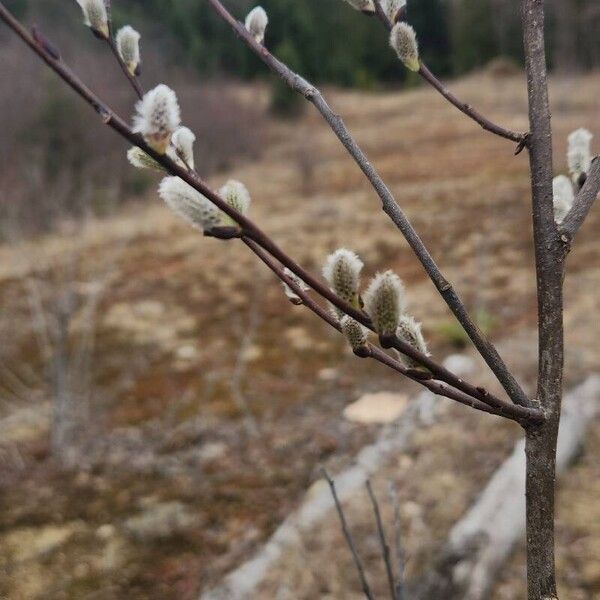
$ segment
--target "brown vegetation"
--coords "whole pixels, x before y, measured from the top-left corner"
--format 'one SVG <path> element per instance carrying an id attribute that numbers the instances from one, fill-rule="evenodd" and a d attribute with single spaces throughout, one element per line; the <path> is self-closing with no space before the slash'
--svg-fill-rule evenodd
<path id="1" fill-rule="evenodd" d="M 274 529 L 318 473 L 317 466 L 327 459 L 332 471 L 348 460 L 376 429 L 340 421 L 342 407 L 362 392 L 399 388 L 383 369 L 369 370 L 308 315 L 290 309 L 277 283 L 270 279 L 256 299 L 257 266 L 242 248 L 204 239 L 172 218 L 163 207 L 134 205 L 113 217 L 75 230 L 81 257 L 73 280 L 84 283 L 114 261 L 110 282 L 99 307 L 91 400 L 93 418 L 85 429 L 86 447 L 79 476 L 61 474 L 47 457 L 48 390 L 33 326 L 27 279 L 55 282 L 60 263 L 74 248 L 61 234 L 0 248 L 2 431 L 0 563 L 8 575 L 0 585 L 0 594 L 9 598 L 78 597 L 99 589 L 107 598 L 191 598 L 233 566 Z M 472 306 L 484 309 L 503 329 L 492 328 L 510 362 L 530 385 L 533 380 L 535 301 L 529 243 L 527 166 L 524 157 L 514 158 L 504 142 L 485 136 L 428 90 L 376 95 L 332 92 L 336 104 L 448 274 Z M 356 248 L 373 269 L 391 266 L 407 281 L 413 311 L 426 320 L 437 357 L 452 349 L 442 326 L 451 319 L 403 243 L 383 216 L 373 209 L 373 195 L 330 133 L 311 112 L 300 123 L 320 160 L 310 166 L 313 192 L 299 176 L 299 156 L 306 151 L 287 124 L 269 123 L 263 161 L 234 169 L 254 194 L 256 219 L 307 266 L 318 268 L 325 254 L 341 244 Z M 453 419 L 423 434 L 400 468 L 391 467 L 399 482 L 403 503 L 419 503 L 419 520 L 405 522 L 412 572 L 420 568 L 511 443 L 510 426 L 453 409 Z M 595 211 L 569 263 L 567 324 L 571 345 L 568 372 L 571 384 L 597 364 L 600 353 L 592 325 L 597 306 L 597 263 L 600 251 L 593 234 L 598 219 Z M 571 517 L 595 506 L 591 489 L 593 462 L 586 458 L 566 483 L 558 502 L 578 507 L 570 513 L 558 509 L 561 540 L 561 560 L 569 564 L 588 556 L 583 569 L 564 569 L 565 599 L 580 599 L 599 592 L 593 557 L 594 531 L 583 534 Z M 584 123 L 594 132 L 600 129 L 595 103 L 600 87 L 597 75 L 577 81 L 557 80 L 553 83 L 557 157 L 564 155 L 566 133 Z M 521 77 L 496 80 L 484 75 L 460 83 L 459 91 L 499 121 L 519 131 L 527 127 Z M 241 389 L 262 433 L 260 442 L 249 437 L 230 384 L 250 306 L 259 305 L 263 321 L 244 359 L 253 376 L 242 379 Z M 175 525 L 171 537 L 140 538 L 131 533 L 131 517 L 166 514 Z M 317 582 L 330 581 L 329 597 L 347 598 L 358 587 L 352 570 L 343 568 L 344 554 L 333 573 L 321 578 L 318 563 L 311 567 Z M 497 598 L 516 597 L 521 561 L 502 584 Z M 306 577 L 306 597 L 314 597 L 314 580 Z M 439 503 L 450 494 L 454 501 Z"/>

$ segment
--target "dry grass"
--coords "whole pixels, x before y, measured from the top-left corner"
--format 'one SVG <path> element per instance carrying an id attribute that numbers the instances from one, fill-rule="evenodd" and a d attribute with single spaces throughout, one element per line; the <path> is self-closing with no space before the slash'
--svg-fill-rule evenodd
<path id="1" fill-rule="evenodd" d="M 28 276 L 55 282 L 66 256 L 77 254 L 76 281 L 87 282 L 111 260 L 115 265 L 100 313 L 94 361 L 93 420 L 87 432 L 86 472 L 62 474 L 47 455 L 47 443 L 39 422 L 20 419 L 21 442 L 1 443 L 0 566 L 7 574 L 0 583 L 0 596 L 13 600 L 24 598 L 191 598 L 236 565 L 273 531 L 317 474 L 317 465 L 326 460 L 334 473 L 377 431 L 341 420 L 342 407 L 366 391 L 415 389 L 378 367 L 353 358 L 325 327 L 286 302 L 279 286 L 236 244 L 200 238 L 154 201 L 149 207 L 130 207 L 118 216 L 66 234 L 0 247 L 1 352 L 0 409 L 5 416 L 48 401 L 41 360 L 32 329 L 25 280 Z M 511 144 L 485 134 L 426 89 L 401 93 L 369 94 L 329 90 L 329 96 L 386 180 L 447 274 L 472 307 L 494 315 L 492 334 L 501 344 L 507 360 L 529 387 L 535 379 L 535 294 L 530 243 L 530 214 L 526 155 L 513 157 Z M 412 311 L 424 322 L 436 356 L 452 350 L 442 328 L 451 318 L 359 172 L 315 114 L 309 111 L 298 125 L 270 123 L 261 160 L 215 178 L 215 186 L 231 174 L 245 182 L 254 195 L 253 215 L 276 240 L 306 265 L 317 270 L 326 254 L 341 244 L 358 250 L 371 274 L 381 268 L 394 268 L 408 283 Z M 511 445 L 516 429 L 456 408 L 444 424 L 422 432 L 408 456 L 403 456 L 378 479 L 396 478 L 401 487 L 411 571 L 416 573 Z M 600 363 L 597 328 L 600 246 L 595 235 L 600 218 L 595 210 L 571 257 L 567 289 L 568 380 L 571 385 Z M 567 478 L 559 498 L 559 542 L 562 546 L 564 599 L 573 600 L 600 593 L 593 557 L 599 536 L 576 516 L 598 508 L 593 489 L 594 459 L 588 455 Z M 288 568 L 299 598 L 357 598 L 358 586 L 344 551 L 336 551 L 336 560 L 324 559 L 340 542 L 334 521 L 308 542 L 307 553 Z M 566 133 L 582 124 L 600 133 L 600 76 L 552 82 L 558 168 L 563 168 Z M 456 83 L 456 90 L 504 125 L 526 129 L 524 82 L 520 77 L 493 80 L 484 74 Z M 184 502 L 200 524 L 167 540 L 140 543 L 126 534 L 124 522 L 150 502 Z M 261 324 L 249 350 L 242 390 L 263 435 L 249 440 L 229 385 L 237 358 L 236 350 L 252 310 L 260 312 Z M 47 536 L 69 535 L 58 545 L 20 562 L 11 549 L 48 527 Z M 349 512 L 361 535 L 373 570 L 378 563 L 366 503 Z M 519 598 L 522 555 L 502 582 L 495 598 Z M 595 430 L 586 453 L 597 447 Z M 477 379 L 490 383 L 483 367 Z"/>

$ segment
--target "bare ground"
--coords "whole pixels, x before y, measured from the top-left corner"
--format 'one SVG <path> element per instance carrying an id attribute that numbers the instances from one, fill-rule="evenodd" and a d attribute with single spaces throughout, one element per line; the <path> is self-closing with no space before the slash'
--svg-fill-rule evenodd
<path id="1" fill-rule="evenodd" d="M 0 596 L 9 600 L 59 598 L 193 599 L 252 553 L 296 505 L 325 462 L 335 474 L 378 430 L 341 419 L 343 407 L 365 392 L 387 390 L 414 392 L 415 388 L 376 365 L 355 359 L 325 326 L 286 302 L 278 284 L 238 244 L 202 239 L 155 202 L 146 208 L 134 205 L 116 217 L 34 241 L 0 247 L 0 411 Z M 531 390 L 535 374 L 535 297 L 526 155 L 513 157 L 511 144 L 482 132 L 427 89 L 400 93 L 371 94 L 329 91 L 330 97 L 469 306 L 480 312 L 508 362 Z M 325 255 L 340 245 L 354 248 L 364 258 L 368 275 L 381 268 L 394 268 L 407 282 L 411 309 L 423 322 L 435 356 L 444 356 L 462 342 L 450 316 L 399 235 L 378 208 L 378 200 L 328 130 L 311 111 L 298 124 L 270 123 L 262 160 L 215 179 L 215 186 L 230 175 L 245 181 L 254 196 L 253 215 L 290 252 L 317 271 Z M 383 497 L 389 479 L 398 483 L 409 576 L 418 574 L 520 433 L 515 426 L 454 407 L 443 422 L 419 433 L 412 449 L 380 473 L 374 483 Z M 51 316 L 56 289 L 68 281 L 86 298 L 91 282 L 108 276 L 99 308 L 91 385 L 91 419 L 82 430 L 85 449 L 75 472 L 64 472 L 49 454 L 48 418 L 51 399 L 31 306 L 31 279 L 39 280 L 43 306 Z M 558 530 L 560 581 L 564 600 L 600 598 L 600 503 L 598 499 L 600 426 L 595 425 L 578 464 L 560 484 Z M 569 261 L 567 284 L 567 382 L 572 386 L 600 364 L 597 326 L 600 246 L 596 235 L 600 217 L 594 210 Z M 281 581 L 289 582 L 293 598 L 360 598 L 360 589 L 334 517 L 307 542 L 305 556 L 292 558 L 267 584 L 264 597 L 282 598 Z M 563 171 L 566 134 L 582 125 L 600 134 L 600 76 L 552 81 L 557 172 Z M 457 92 L 498 121 L 518 130 L 526 129 L 524 80 L 517 76 L 496 80 L 484 74 L 456 83 Z M 384 584 L 366 497 L 348 509 L 377 590 Z M 492 599 L 524 598 L 522 551 L 506 570 Z M 261 432 L 252 437 L 231 384 L 238 361 L 246 365 L 239 387 Z M 243 357 L 236 349 L 256 324 Z M 494 386 L 483 365 L 476 380 Z"/>

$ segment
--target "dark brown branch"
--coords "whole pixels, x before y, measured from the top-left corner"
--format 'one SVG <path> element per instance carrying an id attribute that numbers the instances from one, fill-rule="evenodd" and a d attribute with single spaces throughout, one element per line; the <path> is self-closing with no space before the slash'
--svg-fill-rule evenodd
<path id="1" fill-rule="evenodd" d="M 380 349 L 369 344 L 364 347 L 361 358 L 371 358 L 425 387 L 437 395 L 449 398 L 476 409 L 498 416 L 499 412 L 479 400 L 468 395 L 452 389 L 436 381 L 415 376 L 412 371 Z M 302 290 L 291 278 L 287 277 L 279 264 L 254 241 L 243 237 L 244 242 L 271 271 L 282 281 L 287 284 L 302 301 L 305 306 L 336 330 L 341 331 L 339 323 L 332 314 L 313 300 L 306 291 Z M 507 403 L 504 408 L 507 412 L 506 418 L 518 419 L 508 414 L 521 408 Z M 537 415 L 533 414 L 534 420 Z"/>
<path id="2" fill-rule="evenodd" d="M 375 7 L 375 17 L 378 18 L 388 31 L 391 31 L 393 25 L 382 6 L 380 0 L 372 0 Z"/>
<path id="3" fill-rule="evenodd" d="M 323 469 L 323 474 L 330 488 L 342 528 L 343 533 L 347 543 L 351 551 L 354 562 L 357 569 L 363 592 L 368 600 L 375 600 L 368 583 L 362 562 L 359 556 L 350 531 L 341 505 L 336 491 L 335 484 L 333 480 L 325 469 Z"/>
<path id="4" fill-rule="evenodd" d="M 136 76 L 132 75 L 123 60 L 117 48 L 114 33 L 114 25 L 112 15 L 112 0 L 105 0 L 106 10 L 107 8 L 109 34 L 108 39 L 105 40 L 109 46 L 125 76 L 139 99 L 142 99 L 144 92 Z"/>
<path id="5" fill-rule="evenodd" d="M 396 595 L 396 585 L 390 555 L 390 549 L 385 534 L 385 530 L 382 521 L 379 505 L 369 480 L 366 481 L 366 486 L 371 502 L 376 522 L 377 530 L 383 558 L 386 570 L 386 574 L 390 591 L 391 600 L 397 600 Z"/>
<path id="6" fill-rule="evenodd" d="M 502 405 L 496 408 L 468 394 L 452 388 L 438 381 L 430 379 L 424 379 L 379 348 L 368 343 L 362 350 L 361 358 L 371 358 L 379 362 L 428 389 L 436 395 L 449 398 L 474 409 L 520 422 L 541 422 L 543 417 L 542 412 L 499 401 Z M 291 279 L 286 276 L 281 266 L 253 240 L 243 237 L 244 242 L 273 273 L 282 281 L 287 284 L 302 301 L 304 305 L 332 327 L 339 331 L 341 330 L 338 322 L 331 313 L 317 303 Z"/>
<path id="7" fill-rule="evenodd" d="M 596 157 L 592 163 L 584 185 L 577 195 L 572 208 L 559 228 L 561 239 L 569 247 L 584 222 L 600 192 L 600 157 Z"/>
<path id="8" fill-rule="evenodd" d="M 464 304 L 449 282 L 445 278 L 417 233 L 385 184 L 377 172 L 351 135 L 340 117 L 333 112 L 319 90 L 276 58 L 262 45 L 257 43 L 241 23 L 232 16 L 219 0 L 208 0 L 212 7 L 223 20 L 230 25 L 238 37 L 276 74 L 293 89 L 301 94 L 315 106 L 368 179 L 382 201 L 382 208 L 401 232 L 407 241 L 441 295 L 509 396 L 514 402 L 522 406 L 531 406 L 531 402 L 509 370 L 493 345 L 483 334 L 468 313 Z"/>
<path id="9" fill-rule="evenodd" d="M 112 36 L 112 25 L 109 31 L 111 31 L 109 39 L 106 40 L 109 46 L 125 76 L 129 82 L 139 99 L 142 99 L 144 94 L 143 89 L 140 84 L 136 76 L 131 74 L 128 68 L 125 64 L 118 51 L 115 40 Z"/>
<path id="10" fill-rule="evenodd" d="M 203 195 L 238 224 L 245 237 L 252 240 L 287 267 L 324 298 L 366 326 L 372 328 L 370 321 L 364 313 L 339 299 L 330 289 L 310 273 L 304 269 L 281 249 L 249 218 L 239 213 L 214 192 L 195 174 L 180 166 L 166 155 L 160 154 L 147 145 L 141 136 L 133 132 L 125 122 L 102 102 L 63 62 L 37 43 L 29 33 L 10 13 L 0 1 L 0 16 L 31 49 L 77 93 L 93 107 L 101 115 L 103 122 L 133 144 L 144 151 L 170 173 L 179 177 Z M 481 403 L 496 403 L 496 399 L 480 389 L 466 383 L 408 345 L 398 340 L 395 345 L 403 352 L 428 368 L 441 379 L 466 391 L 465 396 L 471 406 L 473 399 L 469 395 L 473 389 L 477 392 L 476 397 L 481 398 Z M 541 412 L 512 405 L 498 400 L 502 409 L 498 412 L 510 418 L 528 420 L 539 422 L 542 418 Z M 439 383 L 441 395 L 447 395 L 447 388 Z M 410 370 L 405 369 L 404 374 L 411 375 Z M 392 359 L 382 352 L 382 356 Z"/>
<path id="11" fill-rule="evenodd" d="M 294 261 L 249 219 L 234 210 L 200 180 L 198 176 L 183 169 L 166 156 L 158 154 L 144 143 L 142 138 L 133 133 L 123 121 L 111 111 L 89 90 L 79 80 L 61 61 L 46 55 L 43 48 L 33 46 L 37 53 L 76 91 L 102 114 L 105 122 L 147 153 L 172 174 L 177 175 L 215 204 L 219 208 L 240 225 L 240 231 L 227 231 L 225 236 L 221 229 L 209 232 L 210 235 L 227 239 L 244 235 L 257 243 L 280 261 L 323 297 L 364 325 L 372 329 L 369 319 L 364 313 L 344 302 L 324 284 Z M 494 397 L 485 390 L 466 383 L 443 367 L 401 340 L 395 339 L 392 345 L 424 366 L 440 379 L 492 406 L 497 406 L 503 411 L 510 405 Z M 16 25 L 23 31 L 18 33 L 29 43 L 27 32 L 15 21 Z"/>
<path id="12" fill-rule="evenodd" d="M 428 68 L 422 61 L 418 74 L 443 96 L 447 100 L 459 110 L 480 125 L 486 131 L 490 132 L 506 139 L 514 141 L 518 144 L 516 153 L 518 154 L 523 149 L 527 134 L 515 132 L 504 128 L 494 123 L 485 117 L 470 105 L 462 101 L 451 92 Z"/>
<path id="13" fill-rule="evenodd" d="M 444 383 L 433 380 L 423 380 L 414 376 L 412 370 L 408 369 L 401 363 L 390 356 L 378 347 L 369 344 L 366 348 L 365 357 L 370 357 L 386 365 L 425 387 L 435 394 L 441 396 L 451 399 L 471 408 L 491 414 L 500 416 L 520 422 L 530 420 L 537 422 L 543 419 L 543 415 L 534 409 L 528 409 L 517 405 L 507 404 L 505 409 L 501 411 L 481 401 L 458 390 L 449 387 Z M 527 411 L 527 417 L 521 414 L 521 411 Z"/>
<path id="14" fill-rule="evenodd" d="M 518 143 L 517 154 L 523 149 L 527 134 L 512 131 L 494 123 L 476 110 L 469 104 L 462 101 L 449 90 L 428 68 L 422 61 L 420 61 L 421 67 L 418 73 L 421 77 L 455 107 L 478 124 L 485 130 L 499 136 Z M 379 0 L 375 0 L 376 10 L 376 15 L 388 31 L 391 31 L 393 25 L 385 13 L 380 4 Z"/>

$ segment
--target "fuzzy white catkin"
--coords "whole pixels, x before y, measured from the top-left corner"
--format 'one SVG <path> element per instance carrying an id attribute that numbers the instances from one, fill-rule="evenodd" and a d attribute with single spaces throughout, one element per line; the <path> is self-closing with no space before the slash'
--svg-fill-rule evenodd
<path id="1" fill-rule="evenodd" d="M 567 160 L 569 169 L 574 181 L 577 181 L 581 175 L 588 172 L 590 168 L 592 159 L 591 150 L 591 141 L 593 137 L 590 131 L 584 128 L 580 128 L 572 132 L 568 137 L 568 143 Z"/>
<path id="2" fill-rule="evenodd" d="M 119 54 L 131 75 L 137 75 L 139 66 L 141 61 L 139 42 L 141 37 L 139 33 L 128 24 L 119 30 L 116 35 L 116 43 Z"/>
<path id="3" fill-rule="evenodd" d="M 127 157 L 130 164 L 139 169 L 150 169 L 158 171 L 164 170 L 162 166 L 146 153 L 138 147 L 131 147 L 127 153 Z"/>
<path id="4" fill-rule="evenodd" d="M 404 286 L 400 278 L 390 270 L 383 273 L 378 273 L 371 282 L 364 296 L 365 309 L 372 321 L 376 331 L 380 335 L 394 335 L 405 307 L 405 293 Z"/>
<path id="5" fill-rule="evenodd" d="M 249 33 L 253 36 L 257 43 L 262 43 L 264 40 L 266 29 L 268 25 L 268 16 L 265 10 L 261 6 L 257 6 L 248 13 L 245 22 L 245 26 Z"/>
<path id="6" fill-rule="evenodd" d="M 401 315 L 396 333 L 398 338 L 423 354 L 429 356 L 427 345 L 422 332 L 422 325 L 412 317 L 407 315 Z M 406 355 L 399 355 L 403 362 L 410 368 L 419 368 L 421 365 Z"/>
<path id="7" fill-rule="evenodd" d="M 305 284 L 305 282 L 296 275 L 290 269 L 286 267 L 283 273 L 303 291 L 307 291 L 311 288 Z M 286 296 L 292 303 L 297 304 L 301 304 L 302 300 L 290 286 L 286 282 L 282 281 L 282 285 Z"/>
<path id="8" fill-rule="evenodd" d="M 219 189 L 218 193 L 223 199 L 228 204 L 237 211 L 243 215 L 247 214 L 251 203 L 251 196 L 244 184 L 235 180 L 229 180 Z"/>
<path id="9" fill-rule="evenodd" d="M 166 177 L 162 181 L 159 187 L 159 195 L 174 212 L 187 221 L 194 227 L 203 231 L 207 231 L 221 224 L 221 213 L 211 202 L 196 190 L 178 177 Z"/>
<path id="10" fill-rule="evenodd" d="M 399 58 L 409 70 L 417 72 L 420 68 L 418 44 L 415 30 L 409 24 L 402 22 L 398 22 L 393 28 L 390 35 L 390 45 L 396 52 Z"/>
<path id="11" fill-rule="evenodd" d="M 225 202 L 235 210 L 243 215 L 247 214 L 249 210 L 251 202 L 251 197 L 245 185 L 239 181 L 233 180 L 228 180 L 218 191 L 218 193 Z M 237 226 L 238 224 L 233 218 L 226 214 L 224 216 L 224 224 L 228 225 Z"/>
<path id="12" fill-rule="evenodd" d="M 332 289 L 338 297 L 358 308 L 358 291 L 360 279 L 360 274 L 363 267 L 363 263 L 355 253 L 347 249 L 341 248 L 328 256 L 323 267 L 323 274 Z"/>
<path id="13" fill-rule="evenodd" d="M 400 15 L 401 11 L 405 8 L 407 4 L 407 0 L 381 0 L 381 5 L 384 11 L 392 23 L 395 23 Z"/>
<path id="14" fill-rule="evenodd" d="M 367 13 L 375 13 L 375 8 L 373 0 L 344 0 L 349 4 L 355 9 Z"/>
<path id="15" fill-rule="evenodd" d="M 109 35 L 108 16 L 105 0 L 76 0 L 83 12 L 85 25 L 89 27 L 100 36 L 107 39 Z"/>
<path id="16" fill-rule="evenodd" d="M 172 143 L 178 156 L 185 161 L 186 165 L 193 169 L 195 165 L 193 150 L 194 143 L 196 139 L 195 135 L 188 127 L 180 127 L 172 134 Z"/>
<path id="17" fill-rule="evenodd" d="M 142 134 L 147 143 L 160 153 L 165 153 L 170 143 L 172 134 L 180 126 L 180 109 L 175 92 L 165 85 L 161 84 L 148 92 L 144 96 L 136 105 L 136 114 L 134 118 L 134 132 Z"/>
<path id="18" fill-rule="evenodd" d="M 559 175 L 553 179 L 553 191 L 554 217 L 557 224 L 561 224 L 573 206 L 574 200 L 574 191 L 572 182 L 566 175 Z"/>
<path id="19" fill-rule="evenodd" d="M 347 314 L 340 319 L 340 325 L 343 333 L 353 350 L 357 350 L 362 347 L 367 343 L 367 336 L 368 332 L 366 328 Z"/>

